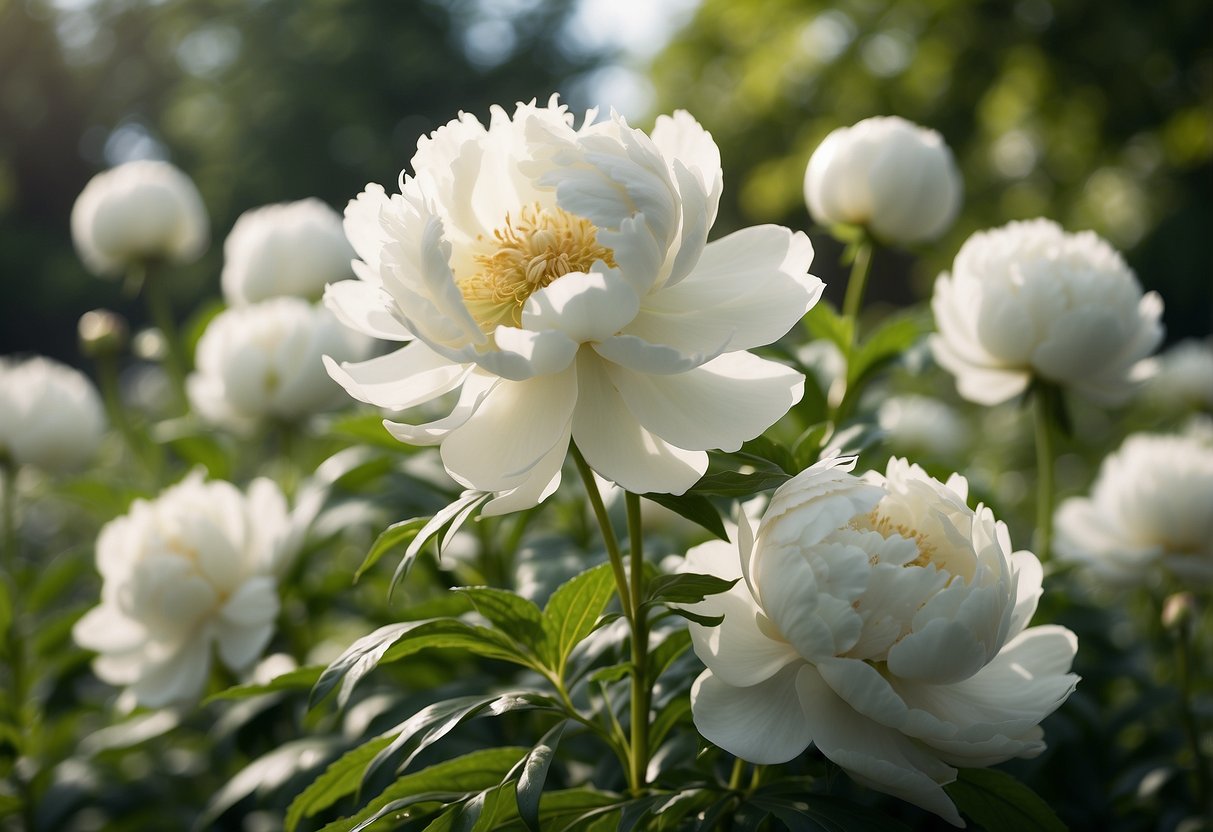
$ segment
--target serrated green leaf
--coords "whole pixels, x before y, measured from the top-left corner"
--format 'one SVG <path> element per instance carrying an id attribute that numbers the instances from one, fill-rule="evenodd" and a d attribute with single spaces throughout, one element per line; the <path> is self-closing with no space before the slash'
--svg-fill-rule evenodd
<path id="1" fill-rule="evenodd" d="M 990 832 L 1019 832 L 1026 829 L 1039 830 L 1043 832 L 1066 832 L 1066 826 L 1047 803 L 1029 787 L 1008 773 L 995 769 L 960 769 L 957 780 L 945 787 L 946 794 L 953 800 L 961 812 Z"/>
<path id="2" fill-rule="evenodd" d="M 548 601 L 544 609 L 542 625 L 546 636 L 544 659 L 548 668 L 561 677 L 568 658 L 576 646 L 593 631 L 615 592 L 613 575 L 609 564 L 604 563 L 586 570 L 558 587 Z"/>
<path id="3" fill-rule="evenodd" d="M 533 832 L 539 832 L 540 828 L 539 806 L 541 797 L 553 757 L 567 724 L 566 720 L 560 722 L 546 733 L 522 762 L 515 792 L 518 814 L 523 823 Z"/>
<path id="4" fill-rule="evenodd" d="M 703 495 L 693 494 L 676 495 L 656 493 L 647 493 L 640 496 L 670 510 L 704 528 L 718 538 L 727 541 L 728 537 L 723 521 L 715 505 Z"/>
<path id="5" fill-rule="evenodd" d="M 358 581 L 366 571 L 372 567 L 389 551 L 398 546 L 403 546 L 411 542 L 426 524 L 430 518 L 414 518 L 393 523 L 380 533 L 370 548 L 362 563 L 355 572 L 354 581 Z"/>
<path id="6" fill-rule="evenodd" d="M 674 573 L 655 577 L 649 582 L 646 603 L 664 603 L 691 604 L 701 602 L 707 597 L 728 591 L 741 579 L 726 580 L 713 575 L 693 573 Z"/>
<path id="7" fill-rule="evenodd" d="M 537 605 L 511 591 L 489 587 L 459 587 L 454 590 L 467 597 L 477 611 L 492 623 L 494 627 L 537 656 L 542 654 L 545 637 L 542 613 Z"/>
<path id="8" fill-rule="evenodd" d="M 780 472 L 757 472 L 748 474 L 732 471 L 725 471 L 704 475 L 687 493 L 731 497 L 748 497 L 762 491 L 778 487 L 791 478 L 788 474 Z"/>
<path id="9" fill-rule="evenodd" d="M 321 666 L 316 665 L 297 668 L 277 676 L 265 683 L 247 683 L 233 686 L 208 696 L 202 703 L 204 706 L 216 701 L 240 700 L 277 692 L 306 690 L 312 688 L 320 678 L 325 668 Z"/>
<path id="10" fill-rule="evenodd" d="M 480 750 L 430 766 L 420 771 L 402 776 L 351 817 L 331 823 L 323 828 L 322 832 L 346 832 L 352 828 L 364 828 L 376 819 L 397 810 L 386 808 L 395 802 L 417 796 L 438 793 L 451 793 L 462 797 L 468 793 L 490 787 L 499 781 L 528 750 L 524 747 L 506 747 Z"/>

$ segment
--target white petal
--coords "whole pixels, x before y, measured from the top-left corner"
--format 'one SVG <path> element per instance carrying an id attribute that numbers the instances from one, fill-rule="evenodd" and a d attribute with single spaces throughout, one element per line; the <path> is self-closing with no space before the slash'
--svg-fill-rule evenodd
<path id="1" fill-rule="evenodd" d="M 571 368 L 563 372 L 518 382 L 502 381 L 495 385 L 469 419 L 446 437 L 441 446 L 442 459 L 449 472 L 482 491 L 496 491 L 518 487 L 519 479 L 546 457 L 567 433 L 578 395 L 578 377 Z"/>
<path id="2" fill-rule="evenodd" d="M 702 353 L 684 352 L 678 348 L 652 343 L 633 335 L 620 334 L 591 345 L 595 351 L 610 362 L 641 372 L 662 375 L 671 375 L 686 372 L 702 365 L 722 354 L 731 339 L 731 334 L 707 351 Z"/>
<path id="3" fill-rule="evenodd" d="M 567 274 L 531 296 L 526 305 L 522 317 L 522 325 L 529 330 L 559 330 L 575 343 L 602 340 L 615 334 L 634 318 L 639 308 L 639 299 L 630 285 L 620 277 L 616 269 L 602 272 Z"/>
<path id="4" fill-rule="evenodd" d="M 383 424 L 389 433 L 398 440 L 413 445 L 426 446 L 439 444 L 449 433 L 464 424 L 499 380 L 482 372 L 471 372 L 460 390 L 460 396 L 454 408 L 446 417 L 427 423 L 416 425 L 385 420 Z"/>
<path id="5" fill-rule="evenodd" d="M 561 481 L 561 469 L 568 450 L 570 436 L 567 432 L 540 461 L 528 472 L 522 484 L 498 493 L 482 507 L 480 513 L 482 517 L 497 516 L 534 507 L 545 500 L 555 492 Z"/>
<path id="6" fill-rule="evenodd" d="M 345 326 L 383 340 L 406 341 L 414 339 L 412 333 L 391 314 L 392 299 L 380 286 L 361 280 L 348 280 L 326 285 L 324 293 L 324 303 Z"/>
<path id="7" fill-rule="evenodd" d="M 723 185 L 720 153 L 710 134 L 686 111 L 678 110 L 669 116 L 663 115 L 658 116 L 651 134 L 652 141 L 666 159 L 681 162 L 700 179 L 704 193 L 708 195 L 706 206 L 706 226 L 711 227 L 714 222 Z"/>
<path id="8" fill-rule="evenodd" d="M 626 407 L 597 356 L 583 350 L 576 363 L 579 393 L 572 429 L 573 439 L 593 470 L 633 493 L 657 492 L 681 494 L 697 481 L 707 469 L 707 454 L 700 451 L 686 451 L 670 445 L 643 428 Z"/>
<path id="9" fill-rule="evenodd" d="M 1006 401 L 1025 391 L 1031 379 L 1027 370 L 999 368 L 972 364 L 956 353 L 950 344 L 938 335 L 931 335 L 928 340 L 936 362 L 955 376 L 958 390 L 963 397 L 978 404 L 990 406 Z"/>
<path id="10" fill-rule="evenodd" d="M 824 755 L 847 771 L 849 775 L 861 783 L 919 806 L 938 815 L 954 826 L 964 827 L 963 820 L 941 786 L 956 779 L 956 771 L 896 730 L 874 722 L 858 713 L 842 698 L 809 666 L 796 679 L 804 713 L 815 744 Z"/>
<path id="11" fill-rule="evenodd" d="M 378 275 L 380 252 L 386 236 L 380 222 L 380 215 L 386 210 L 390 210 L 390 203 L 382 186 L 373 183 L 367 185 L 365 190 L 347 204 L 344 214 L 344 229 L 347 237 L 358 255 L 368 265 L 371 275 Z"/>
<path id="12" fill-rule="evenodd" d="M 394 352 L 359 363 L 344 362 L 340 365 L 325 355 L 325 366 L 330 376 L 357 400 L 389 409 L 402 410 L 427 402 L 459 386 L 469 371 L 469 366 L 455 364 L 432 350 L 424 342 L 416 341 Z"/>
<path id="13" fill-rule="evenodd" d="M 797 672 L 806 665 L 796 663 L 758 684 L 746 687 L 734 687 L 720 680 L 709 670 L 700 675 L 693 684 L 690 694 L 694 724 L 704 737 L 735 756 L 757 764 L 775 764 L 787 762 L 803 752 L 813 739 L 795 684 Z"/>
<path id="14" fill-rule="evenodd" d="M 556 330 L 534 331 L 498 325 L 493 335 L 497 349 L 472 355 L 473 360 L 484 369 L 505 379 L 519 381 L 560 372 L 568 367 L 577 353 L 578 345 L 563 332 Z"/>
<path id="15" fill-rule="evenodd" d="M 138 703 L 155 709 L 176 702 L 184 702 L 199 697 L 204 689 L 210 666 L 210 650 L 211 634 L 209 629 L 205 629 L 182 644 L 164 661 L 145 667 L 140 677 L 131 687 Z"/>
<path id="16" fill-rule="evenodd" d="M 689 450 L 719 449 L 734 452 L 746 441 L 757 436 L 785 415 L 803 395 L 804 376 L 779 363 L 763 359 L 746 352 L 734 352 L 719 357 L 702 366 L 680 374 L 656 376 L 632 371 L 616 365 L 607 365 L 608 374 L 630 410 L 645 428 L 670 443 Z"/>
<path id="17" fill-rule="evenodd" d="M 100 652 L 121 652 L 135 649 L 147 639 L 147 632 L 143 625 L 127 617 L 117 607 L 103 604 L 90 610 L 76 622 L 72 630 L 74 640 L 83 648 Z"/>

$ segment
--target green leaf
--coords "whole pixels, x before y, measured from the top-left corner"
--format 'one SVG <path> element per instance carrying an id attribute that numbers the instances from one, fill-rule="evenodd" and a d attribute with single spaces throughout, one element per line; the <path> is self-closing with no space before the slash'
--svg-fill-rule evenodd
<path id="1" fill-rule="evenodd" d="M 786 825 L 791 832 L 909 832 L 909 828 L 896 820 L 865 806 L 829 796 L 804 794 L 795 796 L 756 795 L 748 800 L 749 804 L 768 812 Z M 1034 827 L 1019 827 L 1020 832 Z"/>
<path id="2" fill-rule="evenodd" d="M 854 352 L 848 370 L 848 395 L 858 387 L 858 382 L 892 360 L 897 358 L 912 346 L 930 330 L 929 319 L 918 309 L 888 316 Z"/>
<path id="3" fill-rule="evenodd" d="M 744 442 L 740 450 L 729 454 L 733 458 L 759 463 L 762 467 L 792 474 L 796 473 L 793 457 L 789 450 L 768 437 L 761 435 L 753 439 Z"/>
<path id="4" fill-rule="evenodd" d="M 708 596 L 723 593 L 732 588 L 741 579 L 726 580 L 713 575 L 693 573 L 677 573 L 657 576 L 649 582 L 646 604 L 659 603 L 691 604 L 701 602 Z"/>
<path id="5" fill-rule="evenodd" d="M 1067 827 L 1045 801 L 1030 788 L 1011 775 L 997 769 L 976 768 L 959 770 L 958 779 L 944 788 L 961 812 L 990 832 L 1019 832 L 1026 829 L 1039 830 L 1043 832 L 1066 832 Z"/>
<path id="6" fill-rule="evenodd" d="M 744 474 L 733 470 L 704 475 L 687 493 L 731 497 L 747 497 L 762 491 L 778 487 L 791 478 L 787 473 L 759 472 Z"/>
<path id="7" fill-rule="evenodd" d="M 437 764 L 399 778 L 352 817 L 337 821 L 323 828 L 323 832 L 347 832 L 351 827 L 362 828 L 360 824 L 368 824 L 377 818 L 396 810 L 385 808 L 397 801 L 428 794 L 447 792 L 462 796 L 469 792 L 488 788 L 498 783 L 528 750 L 524 747 L 506 747 L 480 750 Z"/>
<path id="8" fill-rule="evenodd" d="M 129 748 L 163 735 L 176 728 L 181 723 L 180 715 L 170 710 L 159 710 L 149 713 L 144 713 L 117 724 L 93 732 L 81 741 L 79 749 L 82 756 L 89 757 L 106 751 Z"/>
<path id="9" fill-rule="evenodd" d="M 309 700 L 309 707 L 319 702 L 340 682 L 339 705 L 344 706 L 358 681 L 380 664 L 394 662 L 424 649 L 437 648 L 462 648 L 481 656 L 509 661 L 528 667 L 532 667 L 532 659 L 520 651 L 508 636 L 455 618 L 438 618 L 397 623 L 383 627 L 357 641 L 323 671 L 312 690 Z"/>
<path id="10" fill-rule="evenodd" d="M 254 793 L 264 795 L 281 786 L 298 773 L 318 764 L 338 741 L 331 737 L 312 737 L 286 743 L 250 763 L 225 784 L 212 798 L 196 821 L 194 829 L 210 829 L 216 819 L 242 799 Z"/>
<path id="11" fill-rule="evenodd" d="M 568 658 L 576 646 L 593 631 L 615 592 L 614 578 L 609 564 L 604 563 L 586 570 L 558 587 L 548 601 L 544 609 L 542 625 L 546 635 L 544 659 L 550 670 L 561 676 Z"/>
<path id="12" fill-rule="evenodd" d="M 180 459 L 189 466 L 201 466 L 205 468 L 212 479 L 230 479 L 232 475 L 232 466 L 223 445 L 214 434 L 188 434 L 163 439 L 159 441 L 168 448 Z"/>
<path id="13" fill-rule="evenodd" d="M 436 742 L 462 723 L 480 716 L 495 716 L 519 710 L 548 709 L 564 713 L 553 700 L 536 692 L 524 690 L 498 694 L 458 697 L 429 705 L 384 734 L 394 736 L 392 742 L 378 753 L 368 766 L 363 776 L 362 788 L 371 793 L 381 791 L 426 748 Z"/>
<path id="14" fill-rule="evenodd" d="M 294 832 L 301 820 L 312 817 L 344 798 L 357 792 L 364 770 L 380 751 L 391 742 L 391 738 L 380 736 L 372 739 L 347 752 L 328 766 L 324 773 L 297 795 L 288 808 L 284 824 L 289 832 Z"/>
<path id="15" fill-rule="evenodd" d="M 850 348 L 853 339 L 854 325 L 852 321 L 836 312 L 829 302 L 823 299 L 813 306 L 801 320 L 811 337 L 829 340 L 837 346 L 846 355 Z"/>
<path id="16" fill-rule="evenodd" d="M 392 524 L 379 534 L 361 564 L 356 571 L 354 577 L 355 582 L 390 550 L 398 546 L 402 546 L 412 541 L 429 520 L 429 518 L 415 518 L 401 521 Z"/>
<path id="17" fill-rule="evenodd" d="M 384 419 L 379 413 L 369 412 L 339 417 L 328 425 L 327 434 L 342 441 L 370 445 L 391 450 L 400 454 L 414 453 L 416 448 L 396 440 L 384 427 Z"/>
<path id="18" fill-rule="evenodd" d="M 642 497 L 666 508 L 706 529 L 719 539 L 728 541 L 728 536 L 718 510 L 707 497 L 697 494 L 676 495 L 657 493 L 644 493 Z"/>
<path id="19" fill-rule="evenodd" d="M 724 615 L 712 616 L 704 615 L 692 612 L 680 607 L 670 607 L 669 611 L 694 623 L 707 627 L 715 627 L 720 625 L 724 619 Z"/>
<path id="20" fill-rule="evenodd" d="M 216 701 L 240 700 L 282 691 L 305 690 L 314 686 L 320 678 L 325 668 L 317 665 L 300 667 L 279 675 L 265 683 L 247 683 L 233 686 L 208 696 L 202 703 L 204 706 Z"/>
<path id="21" fill-rule="evenodd" d="M 833 425 L 829 422 L 819 422 L 806 429 L 797 439 L 793 447 L 793 453 L 799 471 L 809 467 L 819 459 L 821 453 L 833 430 Z"/>
<path id="22" fill-rule="evenodd" d="M 476 610 L 502 632 L 537 656 L 542 653 L 545 636 L 543 625 L 543 616 L 537 605 L 511 591 L 489 587 L 459 587 L 454 590 L 468 598 Z"/>
<path id="23" fill-rule="evenodd" d="M 688 696 L 674 697 L 664 708 L 659 711 L 650 728 L 650 739 L 651 747 L 656 748 L 677 724 L 691 713 L 691 704 Z"/>
<path id="24" fill-rule="evenodd" d="M 470 515 L 470 507 L 474 507 L 490 499 L 492 494 L 467 490 L 456 500 L 436 513 L 418 532 L 410 544 L 392 577 L 389 587 L 389 598 L 399 582 L 405 577 L 423 546 L 432 538 L 438 535 L 449 525 L 452 532 Z"/>
<path id="25" fill-rule="evenodd" d="M 649 659 L 651 678 L 655 680 L 671 666 L 675 660 L 691 646 L 691 639 L 689 631 L 685 629 L 680 629 L 670 633 L 667 637 L 650 652 Z"/>
<path id="26" fill-rule="evenodd" d="M 531 832 L 540 832 L 539 812 L 540 800 L 553 757 L 567 724 L 566 720 L 560 722 L 546 733 L 521 763 L 521 769 L 517 782 L 515 795 L 519 817 Z"/>

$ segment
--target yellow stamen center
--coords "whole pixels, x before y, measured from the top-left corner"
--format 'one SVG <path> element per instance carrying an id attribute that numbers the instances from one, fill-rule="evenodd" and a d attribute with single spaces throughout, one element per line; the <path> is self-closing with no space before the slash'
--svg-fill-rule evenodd
<path id="1" fill-rule="evenodd" d="M 893 534 L 897 534 L 904 539 L 913 540 L 918 550 L 918 556 L 903 565 L 907 567 L 913 566 L 924 567 L 933 563 L 937 548 L 924 533 L 900 523 L 896 523 L 890 518 L 880 513 L 878 509 L 873 509 L 869 514 L 853 519 L 850 525 L 854 528 L 864 531 L 874 531 L 886 538 Z"/>
<path id="2" fill-rule="evenodd" d="M 616 266 L 612 250 L 597 243 L 595 226 L 588 220 L 555 207 L 544 209 L 537 203 L 522 208 L 517 217 L 506 216 L 505 224 L 493 232 L 493 251 L 474 256 L 480 271 L 458 280 L 458 287 L 472 316 L 487 334 L 499 325 L 520 326 L 523 305 L 532 294 L 570 272 L 587 272 L 599 259 L 611 267 Z"/>

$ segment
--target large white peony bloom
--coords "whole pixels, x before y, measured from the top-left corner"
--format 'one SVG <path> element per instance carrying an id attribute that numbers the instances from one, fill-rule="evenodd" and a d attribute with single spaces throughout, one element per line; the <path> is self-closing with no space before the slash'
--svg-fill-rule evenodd
<path id="1" fill-rule="evenodd" d="M 414 444 L 439 444 L 447 472 L 468 487 L 499 494 L 483 513 L 501 513 L 536 504 L 554 490 L 571 440 L 598 473 L 632 491 L 682 493 L 706 470 L 708 449 L 735 449 L 779 419 L 802 394 L 802 375 L 745 351 L 781 337 L 819 297 L 822 284 L 807 273 L 813 250 L 807 237 L 773 225 L 750 228 L 705 245 L 722 188 L 719 153 L 710 136 L 686 112 L 659 118 L 651 138 L 617 117 L 573 129 L 571 115 L 553 99 L 546 107 L 520 103 L 512 116 L 494 107 L 488 128 L 466 113 L 421 141 L 397 196 L 371 184 L 346 210 L 346 232 L 363 261 L 354 263 L 359 280 L 330 285 L 325 299 L 344 321 L 365 333 L 410 344 L 393 353 L 358 365 L 329 364 L 329 372 L 356 398 L 400 412 L 459 389 L 458 401 L 450 415 L 429 424 L 386 423 L 395 437 Z"/>
<path id="2" fill-rule="evenodd" d="M 815 150 L 806 169 L 804 187 L 806 203 L 815 220 L 824 224 L 849 224 L 865 226 L 876 238 L 899 245 L 936 239 L 953 224 L 962 199 L 962 179 L 951 152 L 940 134 L 895 116 L 867 118 L 850 127 L 835 129 Z"/>
<path id="3" fill-rule="evenodd" d="M 50 471 L 64 471 L 82 468 L 91 460 L 101 443 L 106 427 L 106 419 L 101 399 L 92 383 L 79 371 L 51 359 L 39 356 L 21 360 L 0 357 L 0 459 L 7 458 L 18 465 L 27 464 Z"/>
<path id="4" fill-rule="evenodd" d="M 208 678 L 213 645 L 223 663 L 237 673 L 250 668 L 270 641 L 279 608 L 277 581 L 296 553 L 300 540 L 300 525 L 292 522 L 285 499 L 273 481 L 258 478 L 244 494 L 227 481 L 204 482 L 197 474 L 166 490 L 154 500 L 136 500 L 127 514 L 108 523 L 100 533 L 96 548 L 97 565 L 103 580 L 101 604 L 82 617 L 72 632 L 77 643 L 100 654 L 93 665 L 99 677 L 112 684 L 128 686 L 139 704 L 154 707 L 191 700 L 201 694 Z"/>
<path id="5" fill-rule="evenodd" d="M 935 359 L 955 376 L 960 395 L 979 404 L 994 405 L 1024 392 L 1034 376 L 1073 390 L 1100 403 L 1119 404 L 1129 397 L 1142 374 L 1139 363 L 1157 347 L 1163 337 L 1161 298 L 1153 291 L 1144 296 L 1135 276 L 1119 254 L 1093 232 L 1069 234 L 1051 220 L 1035 219 L 976 233 L 965 242 L 956 256 L 952 273 L 939 275 L 931 302 L 938 333 L 930 338 Z"/>
<path id="6" fill-rule="evenodd" d="M 345 236 L 340 215 L 324 202 L 311 198 L 299 201 L 264 206 L 247 211 L 238 218 L 224 244 L 224 263 L 221 280 L 224 297 L 230 306 L 243 305 L 282 295 L 319 299 L 326 284 L 352 277 L 350 262 L 355 255 Z"/>
<path id="7" fill-rule="evenodd" d="M 86 186 L 74 204 L 71 217 L 72 234 L 79 255 L 88 269 L 98 275 L 119 274 L 134 264 L 154 260 L 189 262 L 199 258 L 209 242 L 209 220 L 201 197 L 192 180 L 178 168 L 166 162 L 146 160 L 126 163 L 96 175 Z"/>
<path id="8" fill-rule="evenodd" d="M 209 323 L 197 345 L 196 367 L 186 383 L 191 405 L 206 421 L 241 430 L 262 419 L 296 420 L 330 408 L 342 399 L 341 389 L 327 376 L 322 357 L 327 354 L 344 359 L 360 359 L 370 354 L 371 340 L 343 326 L 328 309 L 295 297 L 281 297 L 248 306 L 224 310 Z"/>
<path id="9" fill-rule="evenodd" d="M 902 460 L 891 460 L 886 475 L 852 476 L 853 458 L 834 458 L 806 470 L 776 491 L 755 533 L 742 516 L 736 546 L 715 540 L 688 552 L 688 570 L 742 579 L 729 590 L 692 607 L 697 613 L 725 616 L 717 628 L 690 624 L 695 651 L 708 667 L 691 688 L 693 718 L 703 736 L 738 757 L 761 764 L 786 762 L 813 744 L 857 781 L 920 806 L 959 826 L 964 824 L 942 786 L 956 778 L 956 767 L 988 766 L 1014 757 L 1037 755 L 1044 747 L 1039 722 L 1066 700 L 1078 679 L 1068 672 L 1077 646 L 1073 633 L 1056 625 L 1026 628 L 1041 591 L 1042 568 L 1032 552 L 1012 552 L 1006 529 L 986 507 L 967 508 L 967 482 L 955 475 L 944 485 Z"/>
<path id="10" fill-rule="evenodd" d="M 1112 583 L 1139 583 L 1164 569 L 1183 581 L 1213 584 L 1213 448 L 1199 436 L 1131 435 L 1118 450 L 1104 459 L 1090 496 L 1069 498 L 1060 504 L 1056 516 L 1058 556 L 1087 566 Z"/>

